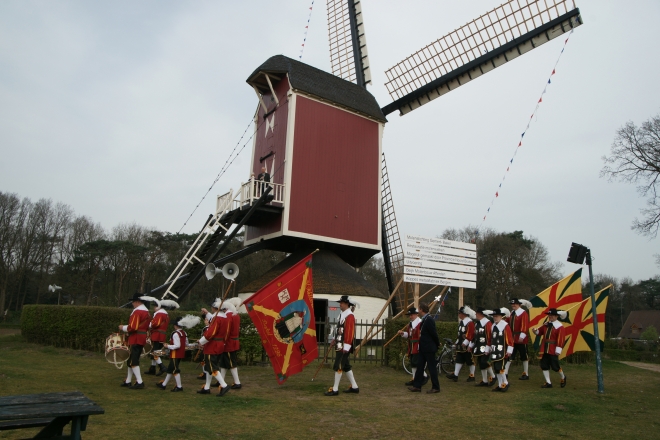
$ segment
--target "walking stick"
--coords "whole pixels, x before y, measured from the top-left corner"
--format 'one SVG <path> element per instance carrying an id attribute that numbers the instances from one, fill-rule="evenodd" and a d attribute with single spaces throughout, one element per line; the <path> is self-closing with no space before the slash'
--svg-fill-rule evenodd
<path id="1" fill-rule="evenodd" d="M 330 351 L 330 348 L 335 345 L 333 344 L 332 343 L 326 352 L 326 353 L 321 364 L 319 366 L 314 375 L 312 379 L 313 382 L 321 369 L 324 365 L 327 360 L 328 355 Z"/>

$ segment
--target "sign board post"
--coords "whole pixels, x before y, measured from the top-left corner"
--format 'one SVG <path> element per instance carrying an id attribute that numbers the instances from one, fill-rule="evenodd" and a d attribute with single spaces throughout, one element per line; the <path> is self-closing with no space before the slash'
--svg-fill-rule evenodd
<path id="1" fill-rule="evenodd" d="M 415 306 L 418 307 L 419 289 L 419 284 L 441 285 L 459 288 L 459 307 L 464 305 L 464 288 L 476 289 L 477 273 L 476 260 L 477 256 L 476 244 L 407 234 L 404 237 L 404 282 L 415 283 L 414 298 Z"/>

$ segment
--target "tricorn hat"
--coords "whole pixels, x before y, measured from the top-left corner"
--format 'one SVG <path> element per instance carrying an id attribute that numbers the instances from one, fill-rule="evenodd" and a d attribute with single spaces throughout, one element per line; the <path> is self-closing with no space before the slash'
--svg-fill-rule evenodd
<path id="1" fill-rule="evenodd" d="M 507 319 L 510 315 L 510 311 L 507 308 L 503 307 L 496 309 L 493 310 L 492 315 L 495 316 L 497 315 L 506 317 Z"/>
<path id="2" fill-rule="evenodd" d="M 350 305 L 354 305 L 353 301 L 351 299 L 348 295 L 344 295 L 336 302 L 343 303 L 341 302 L 346 303 Z"/>
<path id="3" fill-rule="evenodd" d="M 487 310 L 482 307 L 476 307 L 476 309 L 475 313 L 477 313 L 481 314 L 486 315 L 485 311 Z"/>
<path id="4" fill-rule="evenodd" d="M 514 304 L 522 305 L 519 299 L 517 298 L 514 298 L 510 299 L 509 303 L 513 305 Z"/>
<path id="5" fill-rule="evenodd" d="M 549 310 L 544 313 L 547 315 L 557 316 L 561 318 L 561 319 L 565 319 L 567 315 L 567 312 L 565 311 L 559 310 L 555 308 L 550 308 Z"/>
<path id="6" fill-rule="evenodd" d="M 411 307 L 406 314 L 407 315 L 419 314 L 418 310 L 414 307 Z"/>
<path id="7" fill-rule="evenodd" d="M 461 306 L 458 310 L 459 313 L 466 315 L 472 319 L 476 318 L 475 317 L 475 312 L 467 305 Z"/>
<path id="8" fill-rule="evenodd" d="M 135 292 L 132 297 L 127 300 L 129 301 L 134 302 L 136 301 L 143 302 L 146 301 L 141 298 L 145 295 L 141 294 L 143 293 Z"/>

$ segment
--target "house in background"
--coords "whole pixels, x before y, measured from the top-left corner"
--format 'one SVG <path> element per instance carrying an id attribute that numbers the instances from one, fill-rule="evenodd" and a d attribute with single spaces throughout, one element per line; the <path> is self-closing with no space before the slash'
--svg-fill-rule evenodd
<path id="1" fill-rule="evenodd" d="M 645 310 L 641 311 L 631 311 L 617 338 L 635 339 L 639 339 L 641 335 L 649 326 L 654 326 L 660 333 L 660 310 Z"/>

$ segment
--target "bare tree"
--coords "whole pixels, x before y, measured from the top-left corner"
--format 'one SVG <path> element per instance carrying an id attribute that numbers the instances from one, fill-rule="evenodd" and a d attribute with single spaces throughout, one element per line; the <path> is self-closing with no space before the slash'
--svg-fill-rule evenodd
<path id="1" fill-rule="evenodd" d="M 603 156 L 604 166 L 600 173 L 600 177 L 605 177 L 612 181 L 616 180 L 625 182 L 638 184 L 637 189 L 640 195 L 647 198 L 647 208 L 640 210 L 643 215 L 642 219 L 637 218 L 633 221 L 632 229 L 643 235 L 653 238 L 657 236 L 660 220 L 659 180 L 660 176 L 660 115 L 656 115 L 638 127 L 632 122 L 627 123 L 617 131 L 609 156 Z"/>

